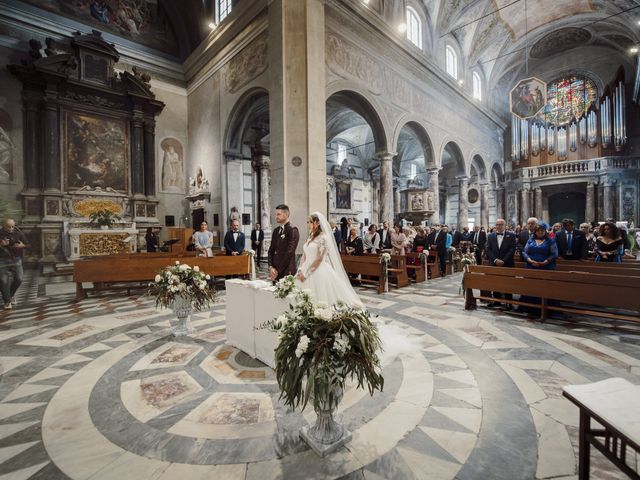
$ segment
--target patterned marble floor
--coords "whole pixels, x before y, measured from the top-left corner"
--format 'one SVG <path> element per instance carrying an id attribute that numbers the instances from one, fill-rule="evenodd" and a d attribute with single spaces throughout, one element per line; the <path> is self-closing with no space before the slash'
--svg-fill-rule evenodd
<path id="1" fill-rule="evenodd" d="M 361 289 L 362 299 L 380 319 L 403 330 L 411 347 L 398 357 L 384 360 L 385 390 L 373 396 L 352 388 L 347 390 L 337 417 L 354 433 L 352 442 L 328 458 L 320 459 L 297 438 L 300 427 L 314 420 L 313 412 L 293 412 L 279 402 L 273 371 L 225 343 L 225 296 L 209 312 L 193 315 L 194 335 L 176 340 L 168 334 L 170 313 L 156 310 L 148 297 L 107 296 L 74 302 L 69 285 L 31 273 L 17 309 L 0 317 L 0 479 L 272 479 L 346 478 L 351 479 L 574 479 L 576 472 L 578 410 L 560 395 L 562 385 L 597 381 L 616 375 L 640 384 L 640 329 L 615 330 L 602 323 L 586 325 L 573 322 L 540 323 L 486 309 L 465 313 L 459 292 L 459 275 L 380 295 Z M 625 478 L 596 453 L 592 455 L 593 479 Z"/>

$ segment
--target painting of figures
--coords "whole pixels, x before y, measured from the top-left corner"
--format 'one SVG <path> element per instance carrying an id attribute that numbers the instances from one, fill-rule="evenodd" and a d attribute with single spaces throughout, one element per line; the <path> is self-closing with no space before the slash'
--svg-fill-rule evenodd
<path id="1" fill-rule="evenodd" d="M 127 186 L 129 152 L 127 126 L 124 121 L 110 118 L 71 112 L 65 112 L 65 127 L 64 156 L 66 168 L 67 188 L 71 190 L 88 186 L 92 188 L 99 187 L 103 189 L 109 187 L 118 191 L 127 192 Z"/>
<path id="2" fill-rule="evenodd" d="M 90 24 L 101 30 L 128 38 L 128 39 L 177 56 L 178 50 L 174 32 L 157 0 L 26 0 L 27 2 L 40 8 Z"/>
<path id="3" fill-rule="evenodd" d="M 351 209 L 351 184 L 342 182 L 336 182 L 336 209 Z"/>
<path id="4" fill-rule="evenodd" d="M 535 116 L 547 102 L 547 92 L 546 83 L 539 79 L 532 77 L 520 81 L 511 91 L 510 96 L 510 107 L 513 114 L 521 118 L 529 118 Z"/>

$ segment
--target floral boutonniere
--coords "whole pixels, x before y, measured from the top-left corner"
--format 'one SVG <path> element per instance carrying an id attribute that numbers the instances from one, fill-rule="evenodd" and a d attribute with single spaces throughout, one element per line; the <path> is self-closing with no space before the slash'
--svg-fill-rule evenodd
<path id="1" fill-rule="evenodd" d="M 285 234 L 283 230 L 281 234 L 280 233 L 280 238 L 283 239 L 285 238 Z"/>

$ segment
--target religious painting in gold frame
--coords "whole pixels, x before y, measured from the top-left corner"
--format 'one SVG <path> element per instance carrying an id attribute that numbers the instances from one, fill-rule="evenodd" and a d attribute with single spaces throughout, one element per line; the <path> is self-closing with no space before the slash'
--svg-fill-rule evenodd
<path id="1" fill-rule="evenodd" d="M 64 133 L 63 152 L 66 176 L 66 184 L 67 190 L 75 190 L 85 187 L 105 189 L 109 188 L 121 192 L 128 192 L 129 143 L 127 122 L 120 119 L 72 111 L 66 111 L 64 115 Z"/>
<path id="2" fill-rule="evenodd" d="M 534 116 L 544 107 L 547 102 L 547 87 L 545 82 L 535 77 L 531 77 L 521 80 L 511 91 L 509 97 L 510 107 L 511 113 L 523 119 L 530 118 Z"/>

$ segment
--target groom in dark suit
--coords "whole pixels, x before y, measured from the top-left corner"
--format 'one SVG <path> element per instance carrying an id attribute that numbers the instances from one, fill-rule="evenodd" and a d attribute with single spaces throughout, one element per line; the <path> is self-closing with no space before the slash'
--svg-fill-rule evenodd
<path id="1" fill-rule="evenodd" d="M 288 275 L 295 275 L 296 271 L 295 253 L 299 239 L 299 233 L 297 227 L 292 226 L 289 221 L 289 216 L 290 212 L 287 205 L 281 204 L 276 207 L 276 221 L 279 226 L 274 229 L 271 243 L 268 254 L 270 269 L 270 279 L 275 282 Z"/>
<path id="2" fill-rule="evenodd" d="M 244 233 L 240 232 L 240 226 L 238 220 L 233 220 L 231 226 L 231 230 L 226 233 L 224 240 L 224 247 L 227 255 L 229 256 L 233 255 L 233 256 L 242 254 L 245 248 L 245 237 Z"/>
<path id="3" fill-rule="evenodd" d="M 496 219 L 495 232 L 489 234 L 485 247 L 485 251 L 487 256 L 489 266 L 512 268 L 515 266 L 514 261 L 514 257 L 518 240 L 514 233 L 506 231 L 506 221 L 503 219 Z M 502 294 L 498 292 L 493 292 L 492 296 L 497 299 L 502 298 Z M 498 306 L 500 302 L 494 301 L 488 306 Z M 512 294 L 505 294 L 505 299 L 512 299 Z M 506 310 L 512 310 L 511 304 L 506 304 Z"/>

